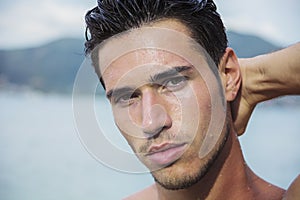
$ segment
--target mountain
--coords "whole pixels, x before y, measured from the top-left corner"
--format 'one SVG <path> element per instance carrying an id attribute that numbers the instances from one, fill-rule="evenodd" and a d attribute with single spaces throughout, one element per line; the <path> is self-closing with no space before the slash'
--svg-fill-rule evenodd
<path id="1" fill-rule="evenodd" d="M 43 45 L 39 47 L 16 50 L 0 50 L 0 87 L 4 88 L 9 85 L 27 87 L 45 92 L 67 93 L 71 93 L 76 73 L 81 64 L 84 59 L 84 41 L 79 39 L 61 39 L 48 44 Z M 241 34 L 234 32 L 228 31 L 229 45 L 234 48 L 238 56 L 243 57 L 249 57 L 276 50 L 278 47 L 258 37 L 250 35 Z"/>
<path id="2" fill-rule="evenodd" d="M 241 34 L 236 32 L 230 31 L 227 32 L 227 33 L 229 44 L 229 46 L 233 48 L 238 56 L 239 57 L 245 57 L 243 58 L 256 56 L 258 55 L 267 53 L 272 52 L 281 48 L 259 37 L 251 35 Z"/>
<path id="3" fill-rule="evenodd" d="M 77 39 L 61 39 L 39 47 L 26 49 L 5 51 L 4 50 L 0 51 L 0 83 L 8 83 L 21 86 L 28 86 L 33 89 L 48 92 L 70 93 L 72 89 L 72 85 L 77 71 L 84 58 L 84 51 L 83 49 L 84 41 Z"/>

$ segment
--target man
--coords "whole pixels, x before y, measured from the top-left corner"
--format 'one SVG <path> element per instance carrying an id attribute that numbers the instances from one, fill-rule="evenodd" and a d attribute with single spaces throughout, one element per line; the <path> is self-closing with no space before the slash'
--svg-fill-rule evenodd
<path id="1" fill-rule="evenodd" d="M 227 47 L 227 40 L 223 24 L 213 2 L 209 0 L 205 1 L 190 0 L 186 1 L 150 0 L 139 1 L 135 0 L 113 1 L 104 0 L 98 2 L 98 6 L 86 14 L 87 29 L 92 37 L 86 42 L 86 52 L 92 56 L 94 66 L 112 106 L 116 124 L 127 141 L 140 160 L 149 168 L 156 182 L 154 185 L 128 198 L 131 199 L 264 199 L 282 199 L 284 190 L 266 182 L 254 174 L 247 166 L 243 158 L 234 125 L 232 109 L 240 109 L 230 104 L 237 98 L 241 82 L 241 74 L 237 58 L 233 50 Z"/>

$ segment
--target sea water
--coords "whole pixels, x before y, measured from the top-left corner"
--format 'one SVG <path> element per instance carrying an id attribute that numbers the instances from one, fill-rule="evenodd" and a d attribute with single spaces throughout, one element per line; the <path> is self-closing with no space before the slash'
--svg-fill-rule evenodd
<path id="1" fill-rule="evenodd" d="M 131 174 L 120 172 L 105 166 L 92 157 L 83 146 L 78 136 L 72 108 L 72 100 L 70 96 L 42 94 L 34 92 L 21 93 L 1 92 L 0 97 L 0 200 L 33 200 L 37 199 L 50 200 L 69 200 L 83 199 L 94 200 L 99 199 L 107 200 L 120 199 L 153 183 L 151 175 L 147 174 Z M 300 173 L 300 122 L 300 107 L 261 106 L 256 109 L 252 117 L 245 135 L 241 137 L 242 147 L 248 165 L 260 176 L 272 183 L 284 188 L 288 186 L 293 178 Z M 97 105 L 95 107 L 98 122 L 106 119 L 107 129 L 116 131 L 115 127 L 111 127 L 112 116 L 109 109 Z M 117 132 L 106 137 L 114 144 L 115 140 L 121 148 L 129 149 L 126 143 Z M 105 99 L 99 96 L 95 101 L 105 105 Z"/>

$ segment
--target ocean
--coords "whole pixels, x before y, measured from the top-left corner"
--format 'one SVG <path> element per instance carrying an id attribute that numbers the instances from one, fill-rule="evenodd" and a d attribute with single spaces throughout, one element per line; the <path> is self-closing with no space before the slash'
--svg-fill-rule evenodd
<path id="1" fill-rule="evenodd" d="M 83 145 L 78 135 L 72 108 L 72 98 L 67 95 L 46 94 L 34 92 L 0 92 L 0 200 L 33 200 L 37 199 L 50 200 L 79 200 L 83 199 L 94 200 L 98 199 L 108 200 L 121 199 L 153 183 L 152 177 L 148 174 L 135 174 L 118 171 L 104 165 L 93 157 Z M 240 137 L 242 146 L 246 161 L 253 171 L 268 181 L 286 189 L 290 183 L 300 172 L 300 119 L 300 107 L 284 106 L 259 106 L 255 111 L 251 119 L 246 134 Z M 95 114 L 98 121 L 104 120 L 111 121 L 112 117 L 109 110 L 95 105 Z M 107 139 L 119 141 L 122 148 L 128 148 L 117 132 Z M 110 124 L 105 122 L 108 130 L 116 129 Z M 104 98 L 98 97 L 99 104 L 105 103 Z"/>

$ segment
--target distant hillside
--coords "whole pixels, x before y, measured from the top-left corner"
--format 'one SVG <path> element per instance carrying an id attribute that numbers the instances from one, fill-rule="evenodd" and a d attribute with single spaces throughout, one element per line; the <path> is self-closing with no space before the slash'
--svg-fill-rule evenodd
<path id="1" fill-rule="evenodd" d="M 0 51 L 0 77 L 3 82 L 8 82 L 13 84 L 29 86 L 29 87 L 46 92 L 57 92 L 62 93 L 67 92 L 71 92 L 73 83 L 77 70 L 82 62 L 84 57 L 83 40 L 75 39 L 62 39 L 39 47 L 19 50 L 5 51 Z"/>
<path id="2" fill-rule="evenodd" d="M 279 49 L 279 47 L 268 42 L 256 36 L 241 34 L 235 32 L 229 31 L 228 30 L 227 34 L 229 42 L 229 46 L 233 48 L 238 56 L 241 57 L 252 57 L 258 55 L 267 53 L 272 52 Z"/>
<path id="3" fill-rule="evenodd" d="M 72 91 L 73 83 L 76 73 L 84 58 L 84 41 L 79 39 L 62 39 L 39 47 L 26 49 L 6 51 L 0 51 L 0 86 L 4 87 L 7 83 L 22 86 L 27 86 L 34 89 L 46 92 L 70 93 Z M 230 46 L 234 48 L 239 56 L 244 57 L 248 57 L 276 50 L 279 48 L 255 36 L 239 34 L 234 32 L 229 31 L 228 34 L 229 42 Z"/>

